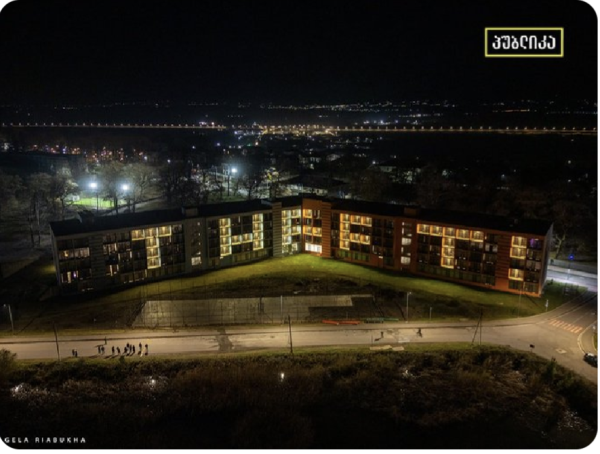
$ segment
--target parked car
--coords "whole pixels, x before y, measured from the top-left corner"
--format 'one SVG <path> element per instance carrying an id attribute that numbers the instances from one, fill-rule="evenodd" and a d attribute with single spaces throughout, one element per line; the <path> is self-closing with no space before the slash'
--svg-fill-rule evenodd
<path id="1" fill-rule="evenodd" d="M 597 356 L 593 354 L 589 353 L 585 353 L 583 359 L 589 364 L 595 367 L 597 367 Z"/>

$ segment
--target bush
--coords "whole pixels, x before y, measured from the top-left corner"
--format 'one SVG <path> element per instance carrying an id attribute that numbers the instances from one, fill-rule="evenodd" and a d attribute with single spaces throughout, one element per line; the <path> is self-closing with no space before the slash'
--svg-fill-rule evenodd
<path id="1" fill-rule="evenodd" d="M 10 374 L 14 371 L 16 363 L 16 354 L 12 353 L 5 349 L 0 349 L 0 389 L 4 388 L 8 381 Z"/>

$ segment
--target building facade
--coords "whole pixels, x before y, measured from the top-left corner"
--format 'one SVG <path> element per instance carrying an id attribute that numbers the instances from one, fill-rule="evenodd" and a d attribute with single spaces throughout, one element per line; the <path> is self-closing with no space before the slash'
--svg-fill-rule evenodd
<path id="1" fill-rule="evenodd" d="M 421 208 L 302 195 L 277 199 L 215 204 L 179 210 L 161 210 L 106 217 L 89 216 L 51 224 L 54 258 L 58 283 L 66 291 L 84 291 L 226 267 L 268 258 L 303 253 L 389 270 L 509 292 L 540 296 L 545 282 L 552 234 L 551 222 L 535 220 L 521 220 L 459 212 L 425 210 Z"/>

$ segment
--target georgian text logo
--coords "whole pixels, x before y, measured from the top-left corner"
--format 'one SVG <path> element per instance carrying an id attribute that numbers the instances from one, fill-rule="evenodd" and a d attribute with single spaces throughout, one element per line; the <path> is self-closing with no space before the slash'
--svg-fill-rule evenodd
<path id="1" fill-rule="evenodd" d="M 487 27 L 485 30 L 485 58 L 521 58 L 525 57 L 532 58 L 555 58 L 564 56 L 564 28 L 560 27 Z"/>

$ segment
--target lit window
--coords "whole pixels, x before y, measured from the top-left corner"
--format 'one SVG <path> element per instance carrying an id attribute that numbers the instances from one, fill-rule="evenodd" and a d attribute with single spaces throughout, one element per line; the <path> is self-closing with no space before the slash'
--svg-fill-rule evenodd
<path id="1" fill-rule="evenodd" d="M 463 229 L 458 229 L 457 236 L 460 239 L 469 239 L 469 230 Z"/>
<path id="2" fill-rule="evenodd" d="M 454 259 L 451 257 L 444 257 L 442 260 L 441 266 L 447 268 L 454 268 Z"/>
<path id="3" fill-rule="evenodd" d="M 443 230 L 441 226 L 431 226 L 431 235 L 440 236 L 442 235 Z"/>
<path id="4" fill-rule="evenodd" d="M 484 238 L 484 233 L 481 231 L 472 231 L 471 234 L 471 240 L 479 242 L 483 242 Z"/>
<path id="5" fill-rule="evenodd" d="M 430 226 L 426 224 L 418 224 L 418 233 L 425 234 L 429 234 L 430 230 Z"/>
<path id="6" fill-rule="evenodd" d="M 305 250 L 309 252 L 313 252 L 320 253 L 322 252 L 322 247 L 321 245 L 311 244 L 306 244 L 305 246 Z"/>
<path id="7" fill-rule="evenodd" d="M 526 257 L 526 248 L 513 247 L 510 251 L 510 257 L 513 258 L 517 258 L 521 259 Z"/>
<path id="8" fill-rule="evenodd" d="M 526 247 L 527 244 L 526 239 L 525 237 L 512 236 L 512 246 L 519 247 Z"/>
<path id="9" fill-rule="evenodd" d="M 456 229 L 452 227 L 445 227 L 444 230 L 444 236 L 450 237 L 454 237 L 456 233 Z"/>
<path id="10" fill-rule="evenodd" d="M 509 279 L 514 280 L 523 280 L 524 272 L 523 270 L 509 268 Z"/>

